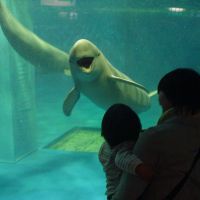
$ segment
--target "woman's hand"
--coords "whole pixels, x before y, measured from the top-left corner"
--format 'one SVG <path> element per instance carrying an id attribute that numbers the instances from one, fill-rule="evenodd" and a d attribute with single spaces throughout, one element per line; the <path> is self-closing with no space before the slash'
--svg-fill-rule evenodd
<path id="1" fill-rule="evenodd" d="M 147 182 L 150 182 L 152 179 L 154 175 L 154 171 L 153 170 L 150 166 L 143 163 L 139 164 L 135 169 L 135 173 L 143 180 Z"/>

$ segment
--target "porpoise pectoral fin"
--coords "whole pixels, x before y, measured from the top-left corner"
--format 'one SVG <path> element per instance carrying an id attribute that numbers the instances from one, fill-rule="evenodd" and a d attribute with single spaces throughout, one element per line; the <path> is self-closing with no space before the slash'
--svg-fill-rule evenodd
<path id="1" fill-rule="evenodd" d="M 135 82 L 134 81 L 119 77 L 112 75 L 111 74 L 111 79 L 123 82 L 124 83 L 129 84 L 142 89 L 148 93 L 150 92 L 143 86 Z"/>
<path id="2" fill-rule="evenodd" d="M 150 97 L 157 95 L 157 90 L 156 90 L 149 92 L 148 95 Z"/>
<path id="3" fill-rule="evenodd" d="M 76 103 L 80 97 L 80 91 L 76 88 L 74 86 L 65 99 L 63 105 L 63 112 L 64 112 L 66 116 L 70 116 L 72 110 Z"/>

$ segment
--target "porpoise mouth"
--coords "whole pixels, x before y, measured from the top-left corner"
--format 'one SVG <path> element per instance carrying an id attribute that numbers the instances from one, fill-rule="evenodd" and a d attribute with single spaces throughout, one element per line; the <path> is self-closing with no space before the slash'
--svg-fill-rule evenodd
<path id="1" fill-rule="evenodd" d="M 91 65 L 94 59 L 94 57 L 84 57 L 80 59 L 77 61 L 77 64 L 85 71 L 89 71 L 91 69 Z"/>

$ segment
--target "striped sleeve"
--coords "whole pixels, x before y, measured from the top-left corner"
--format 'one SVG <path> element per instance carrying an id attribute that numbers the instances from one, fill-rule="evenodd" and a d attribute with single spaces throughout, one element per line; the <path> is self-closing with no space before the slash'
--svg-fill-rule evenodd
<path id="1" fill-rule="evenodd" d="M 142 163 L 143 163 L 137 156 L 133 154 L 132 149 L 131 150 L 126 148 L 126 147 L 119 149 L 116 155 L 115 159 L 115 163 L 118 168 L 126 172 L 130 173 L 134 175 L 136 175 L 135 170 L 138 165 Z"/>

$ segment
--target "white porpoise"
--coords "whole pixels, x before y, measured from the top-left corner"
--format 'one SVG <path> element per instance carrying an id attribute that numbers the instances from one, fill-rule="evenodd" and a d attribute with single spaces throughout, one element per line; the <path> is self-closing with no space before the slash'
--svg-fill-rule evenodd
<path id="1" fill-rule="evenodd" d="M 79 39 L 73 46 L 70 51 L 69 58 L 69 63 L 71 72 L 75 85 L 69 93 L 66 98 L 64 102 L 63 109 L 64 113 L 68 116 L 71 112 L 74 106 L 80 97 L 80 93 L 82 93 L 98 106 L 104 109 L 106 109 L 110 106 L 115 103 L 123 103 L 129 106 L 136 112 L 141 112 L 147 110 L 150 106 L 150 97 L 155 93 L 150 93 L 141 85 L 137 83 L 127 76 L 112 66 L 110 62 L 106 58 L 100 50 L 91 42 L 85 39 Z"/>

